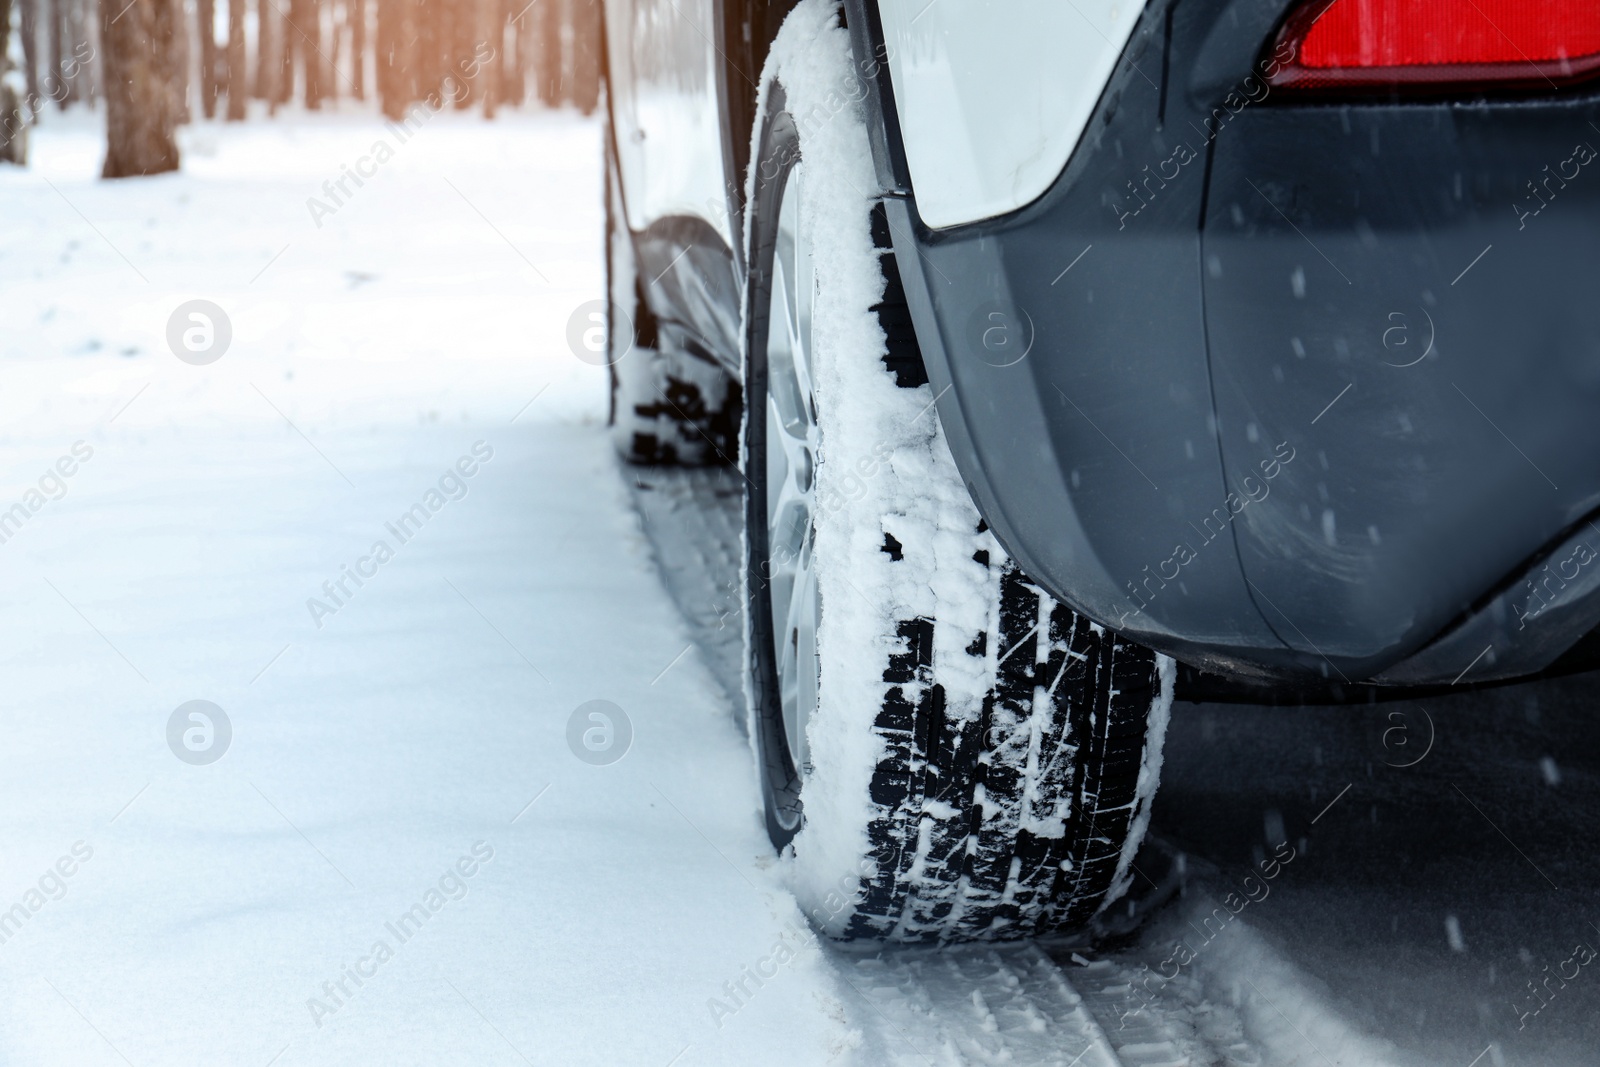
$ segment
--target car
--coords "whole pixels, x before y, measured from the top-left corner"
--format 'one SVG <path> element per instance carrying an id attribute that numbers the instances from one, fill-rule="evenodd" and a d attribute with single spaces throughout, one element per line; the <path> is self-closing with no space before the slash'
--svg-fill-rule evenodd
<path id="1" fill-rule="evenodd" d="M 1174 699 L 1369 703 L 1593 668 L 1600 620 L 1600 313 L 1593 256 L 1600 234 L 1600 6 L 1575 0 L 1484 6 L 1469 0 L 606 0 L 608 261 L 613 422 L 622 455 L 638 463 L 725 463 L 746 482 L 746 689 L 768 831 L 813 922 L 833 936 L 929 941 L 1019 937 L 1089 927 L 1129 891 L 1159 777 L 1162 739 Z"/>

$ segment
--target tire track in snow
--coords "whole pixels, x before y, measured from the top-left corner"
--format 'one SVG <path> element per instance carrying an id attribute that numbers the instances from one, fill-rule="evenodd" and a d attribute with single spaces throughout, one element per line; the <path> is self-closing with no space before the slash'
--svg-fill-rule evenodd
<path id="1" fill-rule="evenodd" d="M 1278 947 L 1239 917 L 1220 927 L 1214 917 L 1225 913 L 1220 900 L 1205 888 L 1207 881 L 1215 888 L 1217 875 L 1203 873 L 1189 884 L 1185 899 L 1153 916 L 1134 944 L 1107 957 L 1087 961 L 1080 955 L 1055 953 L 1126 1067 L 1278 1067 L 1392 1067 L 1407 1062 L 1390 1042 L 1366 1033 L 1340 1010 L 1336 996 L 1302 971 Z M 1182 961 L 1172 978 L 1162 978 L 1174 961 Z M 1176 951 L 1182 944 L 1191 947 L 1187 955 Z"/>
<path id="2" fill-rule="evenodd" d="M 1071 953 L 1082 945 L 1030 943 L 944 947 L 832 944 L 826 946 L 864 1040 L 858 1062 L 910 1067 L 985 1067 L 989 1064 L 1136 1067 L 1262 1067 L 1266 1064 L 1302 1064 L 1308 1067 L 1383 1067 L 1403 1060 L 1389 1043 L 1369 1036 L 1340 1016 L 1326 993 L 1242 921 L 1144 1008 L 1132 985 L 1183 935 L 1186 917 L 1201 922 L 1217 906 L 1200 886 L 1217 879 L 1214 873 L 1190 880 L 1195 897 L 1156 917 L 1132 945 L 1091 961 Z M 740 569 L 742 558 L 742 485 L 734 471 L 628 468 L 625 472 L 663 579 L 744 727 Z"/>
<path id="3" fill-rule="evenodd" d="M 1119 1059 L 1086 1004 L 1058 966 L 1035 943 L 930 947 L 833 945 L 828 952 L 843 979 L 865 1003 L 857 1006 L 858 1021 L 874 1029 L 867 1039 L 866 1061 L 904 1067 L 988 1067 L 1001 1064 L 1046 1067 L 1122 1067 Z"/>
<path id="4" fill-rule="evenodd" d="M 860 1063 L 912 1067 L 986 1067 L 997 1063 L 1021 1067 L 1120 1067 L 1121 1063 L 1090 1010 L 1059 967 L 1039 946 L 1026 943 L 931 947 L 828 943 L 824 950 L 839 976 L 864 1043 Z M 734 703 L 734 714 L 743 724 L 742 624 L 738 569 L 742 558 L 742 487 L 736 473 L 720 470 L 626 468 L 624 474 L 664 581 L 713 671 Z"/>
<path id="5" fill-rule="evenodd" d="M 1103 1028 L 1124 1067 L 1252 1067 L 1262 1062 L 1238 1036 L 1238 1020 L 1224 1008 L 1225 1018 L 1208 1020 L 1210 1033 L 1203 1033 L 1181 1010 L 1159 1011 L 1140 1006 L 1133 989 L 1135 970 L 1118 961 L 1100 959 L 1071 970 L 1071 979 L 1081 991 L 1085 1002 Z M 1187 999 L 1199 1000 L 1199 990 L 1194 988 Z M 1207 1004 L 1205 1011 L 1215 1014 L 1218 1009 Z"/>
<path id="6" fill-rule="evenodd" d="M 623 465 L 622 475 L 628 486 L 645 535 L 667 590 L 682 614 L 711 671 L 728 698 L 740 730 L 746 731 L 743 679 L 743 597 L 740 576 L 742 563 L 743 483 L 738 472 L 724 468 L 648 468 Z"/>

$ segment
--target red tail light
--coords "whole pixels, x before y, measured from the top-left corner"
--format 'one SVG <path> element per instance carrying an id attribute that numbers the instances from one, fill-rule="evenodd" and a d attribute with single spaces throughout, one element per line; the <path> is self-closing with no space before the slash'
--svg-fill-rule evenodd
<path id="1" fill-rule="evenodd" d="M 1600 73 L 1600 3 L 1595 0 L 1314 0 L 1288 18 L 1268 62 L 1268 79 L 1275 87 L 1313 91 L 1358 88 L 1417 89 L 1472 86 L 1561 87 Z"/>

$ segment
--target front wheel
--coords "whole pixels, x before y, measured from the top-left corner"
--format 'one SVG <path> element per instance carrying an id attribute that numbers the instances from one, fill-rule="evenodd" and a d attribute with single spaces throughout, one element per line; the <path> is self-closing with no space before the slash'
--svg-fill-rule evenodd
<path id="1" fill-rule="evenodd" d="M 1126 889 L 1134 853 L 1147 826 L 1175 673 L 1173 662 L 1124 640 L 1053 600 L 1017 569 L 978 516 L 946 446 L 926 377 L 887 343 L 884 325 L 904 321 L 905 310 L 883 210 L 869 199 L 874 182 L 863 118 L 854 107 L 830 106 L 853 75 L 848 40 L 831 3 L 803 0 L 780 31 L 767 66 L 746 222 L 745 416 L 747 653 L 751 720 L 770 836 L 792 860 L 795 889 L 814 922 L 832 936 L 934 941 L 1023 936 L 1082 926 Z"/>
<path id="2" fill-rule="evenodd" d="M 605 141 L 607 323 L 607 347 L 603 357 L 608 370 L 610 389 L 610 422 L 616 450 L 625 461 L 640 465 L 722 466 L 735 463 L 738 420 L 743 404 L 738 383 L 718 364 L 669 347 L 648 302 L 625 212 L 619 163 L 608 122 Z"/>

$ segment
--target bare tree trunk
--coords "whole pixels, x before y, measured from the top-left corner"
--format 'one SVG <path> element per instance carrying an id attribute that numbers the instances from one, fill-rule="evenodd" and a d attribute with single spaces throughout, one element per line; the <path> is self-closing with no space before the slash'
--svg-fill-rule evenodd
<path id="1" fill-rule="evenodd" d="M 23 99 L 9 80 L 0 80 L 0 161 L 20 165 L 26 164 L 27 128 L 22 108 Z M 11 0 L 0 0 L 0 66 L 9 54 L 9 44 L 12 9 Z"/>
<path id="2" fill-rule="evenodd" d="M 450 0 L 424 0 L 424 5 L 428 12 L 432 44 L 429 54 L 432 72 L 427 84 L 436 95 L 453 71 L 453 11 Z"/>
<path id="3" fill-rule="evenodd" d="M 12 0 L 0 0 L 0 73 L 4 72 L 10 56 L 10 39 L 13 7 Z"/>
<path id="4" fill-rule="evenodd" d="M 319 36 L 321 52 L 318 56 L 321 100 L 326 101 L 336 100 L 338 93 L 338 81 L 341 76 L 340 64 L 345 28 L 340 19 L 336 0 L 329 0 L 319 6 Z"/>
<path id="5" fill-rule="evenodd" d="M 271 82 L 273 93 L 271 98 L 272 110 L 294 98 L 295 80 L 293 59 L 294 31 L 288 17 L 290 0 L 267 0 L 270 6 L 274 38 L 276 48 Z"/>
<path id="6" fill-rule="evenodd" d="M 96 0 L 72 0 L 72 52 L 64 60 L 73 98 L 93 105 L 98 100 L 99 86 L 98 66 L 93 61 L 97 53 L 98 23 Z"/>
<path id="7" fill-rule="evenodd" d="M 483 26 L 482 37 L 489 48 L 478 75 L 483 102 L 484 116 L 492 119 L 503 95 L 503 77 L 506 28 L 506 8 L 504 0 L 479 0 Z"/>
<path id="8" fill-rule="evenodd" d="M 533 61 L 537 81 L 539 98 L 548 107 L 559 107 L 562 97 L 561 6 L 557 0 L 541 0 L 528 15 L 537 22 Z"/>
<path id="9" fill-rule="evenodd" d="M 37 117 L 41 104 L 39 89 L 38 48 L 38 10 L 39 0 L 20 0 L 20 23 L 19 30 L 21 35 L 26 96 L 30 109 Z"/>
<path id="10" fill-rule="evenodd" d="M 404 94 L 401 84 L 401 72 L 404 68 L 400 47 L 403 18 L 403 0 L 375 0 L 374 53 L 374 71 L 375 89 L 382 113 L 391 118 L 399 118 Z"/>
<path id="11" fill-rule="evenodd" d="M 270 0 L 274 15 L 276 38 L 279 46 L 277 59 L 275 83 L 276 94 L 273 99 L 275 105 L 288 103 L 293 97 L 295 90 L 295 71 L 294 56 L 298 45 L 299 37 L 290 18 L 290 0 Z"/>
<path id="12" fill-rule="evenodd" d="M 63 36 L 70 13 L 71 0 L 46 0 L 49 6 L 47 14 L 49 66 L 46 77 L 46 93 L 57 102 L 58 108 L 64 109 L 69 102 L 66 86 L 63 79 Z"/>
<path id="13" fill-rule="evenodd" d="M 525 4 L 523 0 L 512 0 L 518 11 L 511 18 L 509 37 L 514 47 L 514 59 L 508 58 L 507 70 L 510 81 L 507 90 L 507 101 L 519 105 L 526 101 L 528 90 L 528 71 L 533 60 L 536 22 L 534 11 L 538 4 Z"/>
<path id="14" fill-rule="evenodd" d="M 572 34 L 572 73 L 570 87 L 571 98 L 584 115 L 591 115 L 598 106 L 600 78 L 600 0 L 567 0 Z"/>
<path id="15" fill-rule="evenodd" d="M 40 83 L 43 98 L 53 100 L 63 109 L 80 100 L 92 100 L 95 86 L 93 59 L 96 51 L 92 42 L 94 15 L 90 7 L 92 0 L 49 0 L 49 6 L 45 13 L 49 33 L 50 67 L 43 72 Z"/>
<path id="16" fill-rule="evenodd" d="M 188 28 L 186 0 L 172 0 L 177 23 L 169 42 L 171 87 L 174 100 L 174 113 L 178 124 L 185 124 L 191 121 L 190 95 L 190 66 L 191 52 Z"/>
<path id="17" fill-rule="evenodd" d="M 275 98 L 275 77 L 278 49 L 276 38 L 277 27 L 271 0 L 256 0 L 257 20 L 257 41 L 255 75 L 252 93 L 255 98 L 270 101 Z"/>
<path id="18" fill-rule="evenodd" d="M 366 100 L 365 82 L 367 26 L 366 28 L 367 10 L 366 0 L 347 0 L 346 9 L 350 30 L 351 52 L 351 65 L 350 76 L 352 80 L 351 91 L 356 101 Z"/>
<path id="19" fill-rule="evenodd" d="M 199 80 L 202 112 L 207 119 L 214 118 L 217 100 L 220 95 L 217 76 L 219 61 L 215 37 L 216 6 L 214 0 L 197 0 L 197 26 L 199 38 L 200 71 Z"/>
<path id="20" fill-rule="evenodd" d="M 253 0 L 256 13 L 256 36 L 255 59 L 250 95 L 256 99 L 267 99 L 270 94 L 270 58 L 272 54 L 272 26 L 270 18 L 271 10 L 268 0 Z"/>
<path id="21" fill-rule="evenodd" d="M 226 117 L 228 121 L 241 121 L 247 117 L 247 46 L 245 30 L 246 5 L 245 0 L 228 0 L 228 35 L 226 48 L 227 88 L 227 106 Z"/>
<path id="22" fill-rule="evenodd" d="M 377 16 L 375 44 L 375 71 L 378 95 L 383 113 L 391 119 L 399 120 L 416 97 L 415 89 L 413 0 L 377 0 Z"/>
<path id="23" fill-rule="evenodd" d="M 55 66 L 56 96 L 62 109 L 85 99 L 82 56 L 87 54 L 85 48 L 88 32 L 87 22 L 89 15 L 80 0 L 55 0 L 60 12 L 60 43 L 62 51 Z"/>
<path id="24" fill-rule="evenodd" d="M 314 92 L 319 107 L 334 96 L 333 90 L 334 65 L 337 60 L 338 50 L 337 26 L 325 26 L 324 21 L 330 10 L 333 0 L 307 0 L 308 6 L 312 8 L 312 21 L 315 27 L 311 41 L 307 42 L 306 65 L 308 83 L 306 87 L 308 97 Z M 310 85 L 310 75 L 315 70 L 315 85 Z"/>
<path id="25" fill-rule="evenodd" d="M 451 20 L 447 30 L 447 74 L 454 79 L 455 89 L 452 98 L 457 110 L 471 107 L 481 89 L 479 82 L 481 63 L 475 58 L 483 31 L 482 0 L 459 0 L 446 9 Z"/>
<path id="26" fill-rule="evenodd" d="M 178 0 L 131 0 L 126 8 L 118 11 L 122 0 L 100 0 L 101 36 L 107 108 L 107 152 L 102 177 L 115 178 L 168 172 L 179 168 L 179 153 L 175 138 L 177 107 L 176 77 L 171 65 L 177 50 L 173 40 L 182 34 L 183 24 Z"/>
<path id="27" fill-rule="evenodd" d="M 298 56 L 303 79 L 304 105 L 309 110 L 319 110 L 324 96 L 322 70 L 320 7 L 318 0 L 291 0 L 288 24 L 288 50 L 291 63 L 294 56 Z"/>
<path id="28" fill-rule="evenodd" d="M 437 101 L 443 75 L 441 58 L 443 47 L 442 39 L 443 11 L 443 0 L 415 0 L 414 16 L 415 22 L 413 30 L 416 42 L 410 58 L 414 68 L 417 96 Z"/>
<path id="29" fill-rule="evenodd" d="M 501 50 L 496 62 L 498 99 L 500 103 L 514 105 L 520 103 L 522 95 L 520 66 L 521 54 L 522 23 L 514 19 L 514 13 L 522 8 L 524 0 L 502 0 L 501 6 L 502 24 L 499 34 L 491 40 L 499 43 Z"/>

